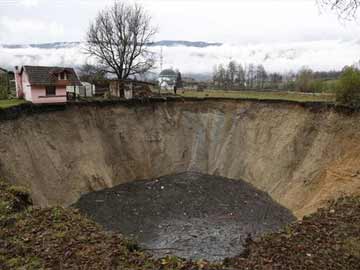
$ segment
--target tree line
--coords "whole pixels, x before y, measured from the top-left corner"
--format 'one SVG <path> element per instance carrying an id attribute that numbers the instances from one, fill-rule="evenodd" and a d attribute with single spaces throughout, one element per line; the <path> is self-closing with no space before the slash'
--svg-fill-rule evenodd
<path id="1" fill-rule="evenodd" d="M 336 87 L 336 82 L 347 67 L 345 67 L 341 70 L 325 71 L 314 71 L 309 68 L 304 67 L 297 72 L 292 72 L 292 71 L 283 73 L 275 72 L 268 72 L 262 64 L 254 65 L 256 64 L 243 65 L 232 60 L 226 65 L 221 64 L 214 67 L 212 79 L 212 89 L 233 90 L 280 90 L 306 92 L 334 92 Z"/>
<path id="2" fill-rule="evenodd" d="M 260 89 L 264 88 L 268 75 L 263 65 L 257 65 L 251 64 L 247 66 L 243 66 L 242 64 L 239 64 L 235 61 L 230 61 L 226 67 L 221 64 L 214 67 L 213 76 L 213 82 L 214 86 L 223 89 L 252 89 L 256 88 Z"/>

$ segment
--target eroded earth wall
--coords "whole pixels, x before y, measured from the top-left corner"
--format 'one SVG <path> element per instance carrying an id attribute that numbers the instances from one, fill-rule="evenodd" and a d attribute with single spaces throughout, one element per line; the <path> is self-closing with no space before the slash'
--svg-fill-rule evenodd
<path id="1" fill-rule="evenodd" d="M 332 108 L 304 106 L 286 103 L 268 103 L 249 101 L 226 101 L 206 100 L 195 101 L 151 103 L 131 106 L 117 105 L 103 107 L 93 106 L 71 106 L 63 111 L 43 113 L 0 122 L 0 175 L 11 182 L 27 186 L 31 190 L 35 203 L 44 206 L 59 204 L 66 205 L 74 203 L 82 194 L 138 179 L 145 179 L 187 171 L 194 171 L 248 181 L 258 188 L 267 192 L 277 201 L 290 209 L 299 217 L 314 211 L 327 200 L 346 193 L 360 193 L 360 113 L 345 114 Z"/>

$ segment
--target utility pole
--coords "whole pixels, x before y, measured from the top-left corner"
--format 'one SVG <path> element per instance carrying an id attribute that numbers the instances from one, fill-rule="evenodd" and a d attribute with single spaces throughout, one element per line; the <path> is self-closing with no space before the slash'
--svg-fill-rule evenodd
<path id="1" fill-rule="evenodd" d="M 163 47 L 161 47 L 160 58 L 160 73 L 163 69 L 163 60 L 164 62 L 163 53 Z"/>

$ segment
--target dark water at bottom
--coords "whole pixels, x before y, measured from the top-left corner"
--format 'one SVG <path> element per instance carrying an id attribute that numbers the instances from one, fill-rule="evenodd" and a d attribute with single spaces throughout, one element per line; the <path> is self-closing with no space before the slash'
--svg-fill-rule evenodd
<path id="1" fill-rule="evenodd" d="M 91 193 L 83 196 L 74 206 L 109 230 L 120 232 L 137 240 L 141 247 L 145 248 L 159 258 L 170 254 L 189 259 L 205 259 L 211 261 L 217 261 L 240 254 L 243 250 L 246 238 L 250 235 L 254 237 L 264 233 L 274 231 L 295 220 L 290 211 L 277 203 L 267 194 L 255 188 L 251 185 L 241 180 L 233 180 L 217 176 L 205 175 L 197 173 L 188 172 L 179 174 L 161 177 L 156 179 L 137 181 L 117 186 L 113 188 Z"/>

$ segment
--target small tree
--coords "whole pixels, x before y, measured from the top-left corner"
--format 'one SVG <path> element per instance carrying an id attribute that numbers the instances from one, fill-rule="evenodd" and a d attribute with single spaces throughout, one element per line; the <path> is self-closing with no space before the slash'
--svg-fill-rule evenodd
<path id="1" fill-rule="evenodd" d="M 245 87 L 245 82 L 246 78 L 245 78 L 246 76 L 245 71 L 242 65 L 240 63 L 237 68 L 237 77 L 236 81 L 237 81 L 239 89 L 244 89 Z"/>
<path id="2" fill-rule="evenodd" d="M 265 81 L 267 80 L 268 76 L 266 71 L 263 65 L 258 65 L 256 68 L 256 80 L 257 88 L 259 89 L 263 89 L 264 87 Z"/>
<path id="3" fill-rule="evenodd" d="M 218 67 L 218 77 L 217 75 L 218 82 L 218 86 L 222 88 L 223 87 L 225 86 L 226 76 L 226 70 L 222 64 L 221 63 Z"/>
<path id="4" fill-rule="evenodd" d="M 256 69 L 254 64 L 249 64 L 248 68 L 247 69 L 247 87 L 248 89 L 252 89 L 254 88 L 254 84 L 256 76 Z"/>
<path id="5" fill-rule="evenodd" d="M 313 79 L 313 72 L 312 70 L 307 68 L 303 68 L 299 73 L 296 80 L 296 89 L 297 91 L 306 92 L 310 92 L 311 90 L 311 83 Z"/>
<path id="6" fill-rule="evenodd" d="M 356 106 L 357 108 L 360 104 L 360 71 L 357 69 L 353 67 L 347 67 L 344 71 L 339 80 L 336 92 L 336 101 L 340 104 L 351 106 Z"/>
<path id="7" fill-rule="evenodd" d="M 237 63 L 234 61 L 230 61 L 228 65 L 227 72 L 228 70 L 228 80 L 229 88 L 234 88 L 234 86 L 237 70 Z"/>
<path id="8" fill-rule="evenodd" d="M 147 47 L 151 42 L 156 32 L 155 28 L 151 26 L 151 18 L 139 4 L 128 4 L 116 2 L 112 7 L 99 13 L 96 19 L 90 26 L 86 40 L 86 52 L 91 56 L 95 57 L 99 60 L 100 64 L 107 67 L 107 72 L 111 73 L 116 75 L 118 79 L 125 79 L 132 75 L 143 74 L 152 68 L 154 64 L 154 54 L 149 51 Z"/>
<path id="9" fill-rule="evenodd" d="M 6 73 L 2 74 L 0 74 L 0 99 L 6 99 L 8 98 L 9 86 L 9 81 L 8 74 Z"/>

